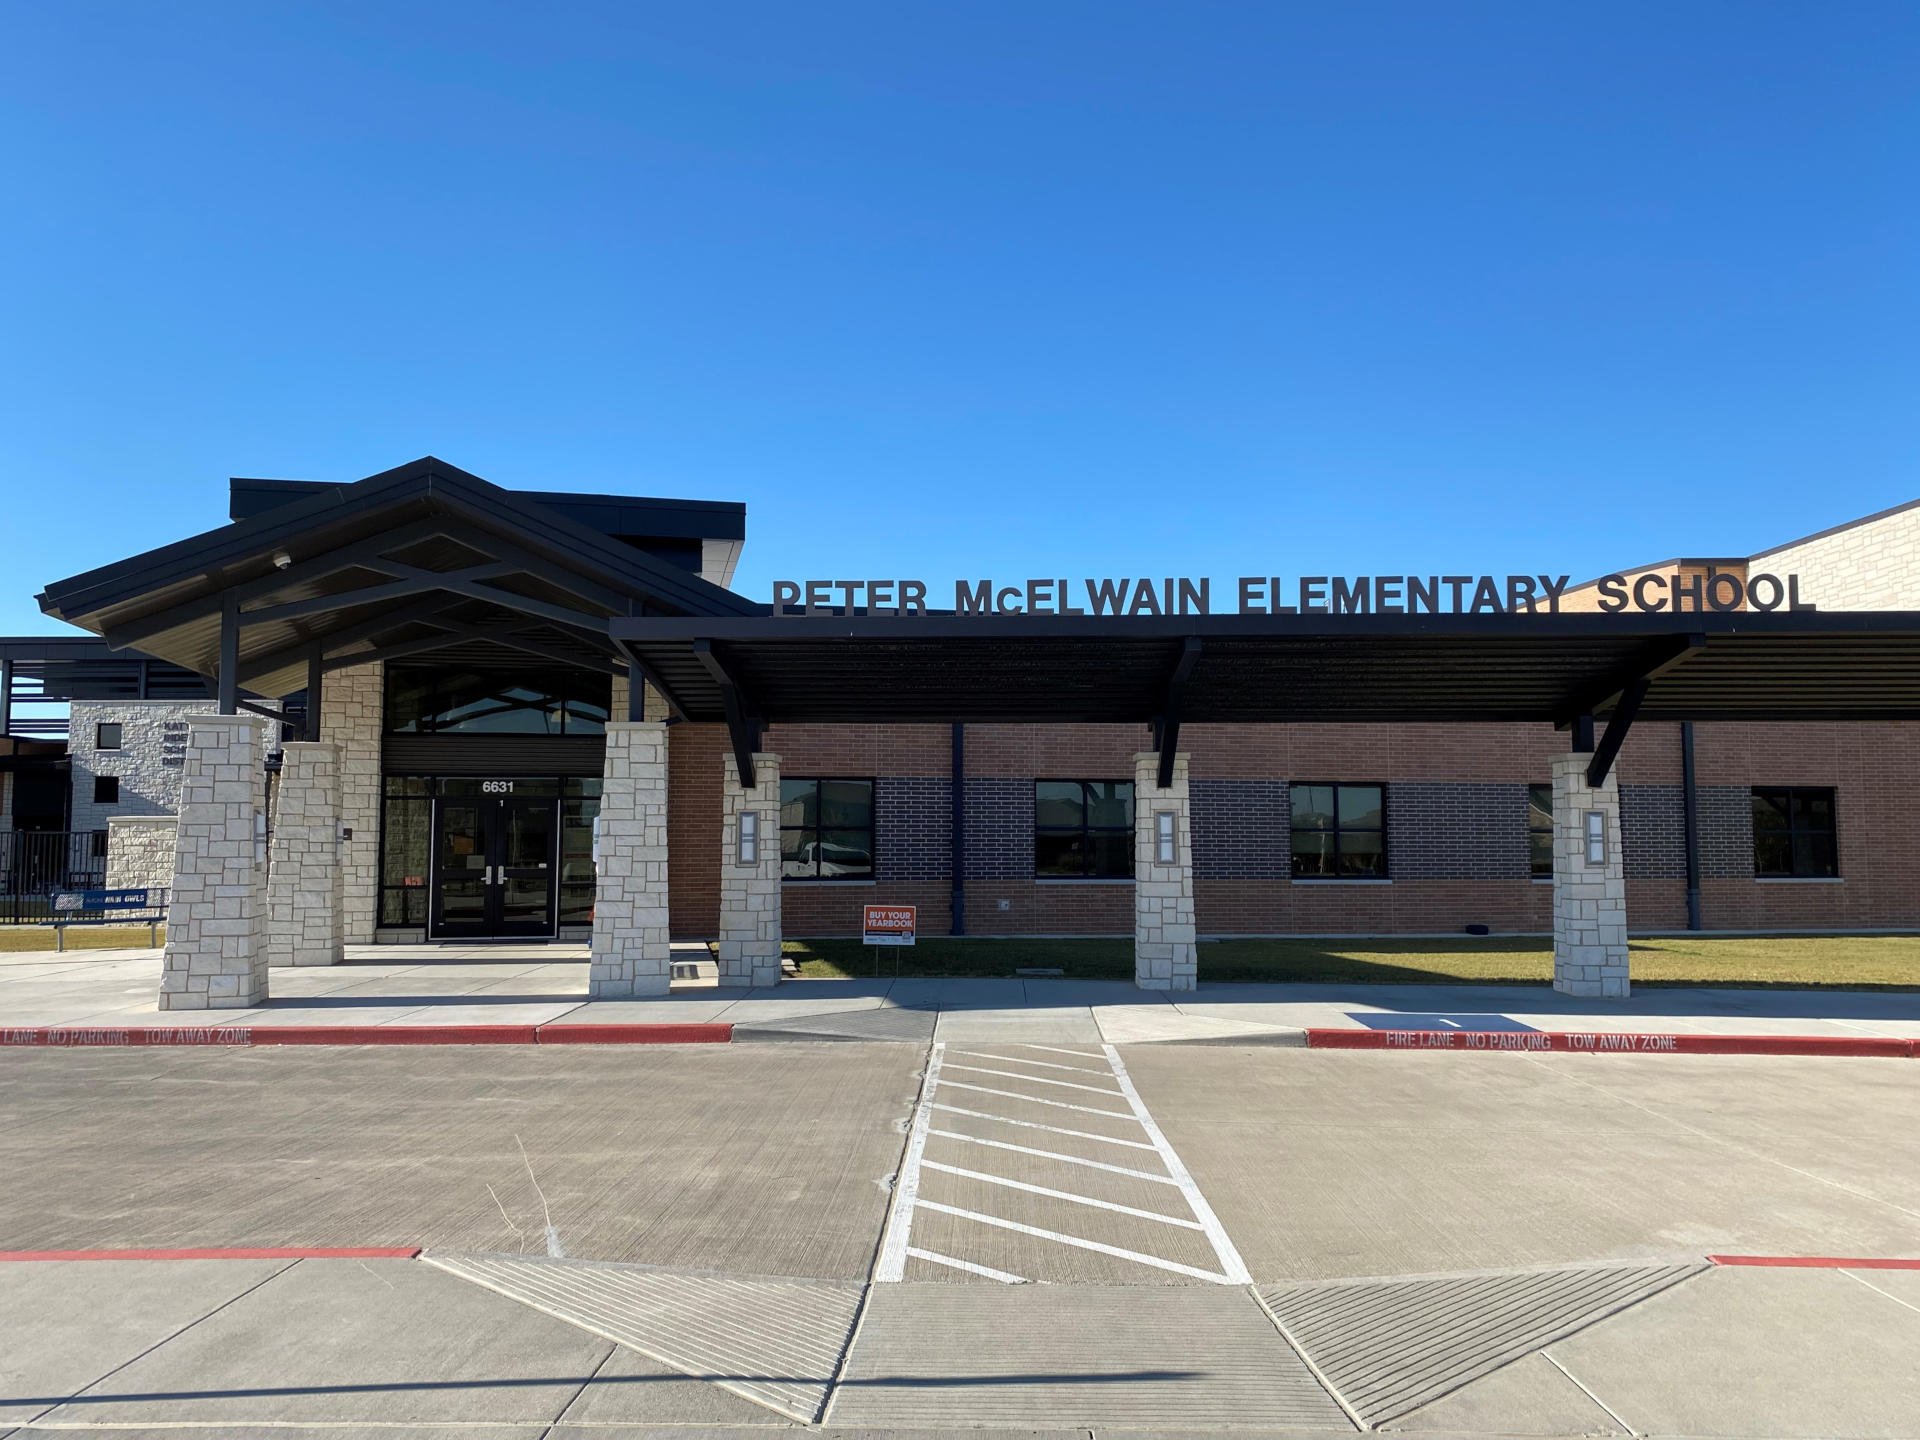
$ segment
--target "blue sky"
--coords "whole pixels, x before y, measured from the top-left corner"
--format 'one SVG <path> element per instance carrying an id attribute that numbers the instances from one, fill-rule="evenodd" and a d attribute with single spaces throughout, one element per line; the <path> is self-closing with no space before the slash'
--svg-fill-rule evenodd
<path id="1" fill-rule="evenodd" d="M 764 600 L 774 576 L 1191 575 L 1543 570 L 1585 575 L 1674 553 L 1741 553 L 1920 495 L 1920 8 L 1909 4 L 1065 4 L 175 4 L 74 2 L 0 10 L 0 632 L 59 631 L 31 602 L 41 584 L 222 522 L 228 474 L 352 479 L 431 452 L 506 486 L 743 499 L 750 513 L 740 588 Z"/>

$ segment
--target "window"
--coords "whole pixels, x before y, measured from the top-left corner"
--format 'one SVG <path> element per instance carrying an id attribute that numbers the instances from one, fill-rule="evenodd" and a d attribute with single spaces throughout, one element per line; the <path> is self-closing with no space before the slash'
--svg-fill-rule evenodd
<path id="1" fill-rule="evenodd" d="M 1298 783 L 1291 786 L 1291 873 L 1295 879 L 1385 879 L 1388 874 L 1384 818 L 1384 786 L 1377 784 Z"/>
<path id="2" fill-rule="evenodd" d="M 1529 786 L 1528 829 L 1531 874 L 1535 877 L 1550 877 L 1553 873 L 1553 853 L 1554 827 L 1552 809 L 1552 784 L 1533 784 Z"/>
<path id="3" fill-rule="evenodd" d="M 612 698 L 609 676 L 533 665 L 520 669 L 476 670 L 397 666 L 389 668 L 386 691 L 386 728 L 389 733 L 422 734 L 548 735 L 603 735 Z"/>
<path id="4" fill-rule="evenodd" d="M 117 804 L 119 800 L 119 777 L 98 774 L 94 779 L 93 800 L 95 804 Z"/>
<path id="5" fill-rule="evenodd" d="M 96 748 L 100 750 L 120 750 L 123 745 L 123 724 L 119 722 L 99 722 L 96 731 Z"/>
<path id="6" fill-rule="evenodd" d="M 869 880 L 874 878 L 873 781 L 864 779 L 781 779 L 780 833 L 783 880 Z"/>
<path id="7" fill-rule="evenodd" d="M 1034 863 L 1036 879 L 1130 879 L 1133 875 L 1134 843 L 1134 785 L 1128 781 L 1041 780 L 1036 782 Z"/>
<path id="8" fill-rule="evenodd" d="M 1826 878 L 1838 876 L 1834 789 L 1810 787 L 1754 787 L 1752 791 L 1754 866 L 1756 877 Z"/>

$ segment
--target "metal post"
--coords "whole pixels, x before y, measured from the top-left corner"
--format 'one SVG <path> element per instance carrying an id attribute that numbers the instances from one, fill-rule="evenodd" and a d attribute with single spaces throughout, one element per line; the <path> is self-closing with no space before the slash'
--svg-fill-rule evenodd
<path id="1" fill-rule="evenodd" d="M 321 739 L 321 709 L 323 701 L 324 675 L 324 645 L 316 640 L 309 650 L 306 696 L 305 738 L 314 743 Z"/>
<path id="2" fill-rule="evenodd" d="M 151 698 L 150 691 L 151 687 L 150 676 L 151 662 L 143 659 L 138 664 L 138 698 L 143 701 Z"/>
<path id="3" fill-rule="evenodd" d="M 1687 915 L 1687 928 L 1691 931 L 1702 930 L 1702 918 L 1699 849 L 1698 800 L 1695 764 L 1695 739 L 1693 722 L 1684 720 L 1681 724 L 1681 752 L 1683 776 L 1683 822 Z"/>
<path id="4" fill-rule="evenodd" d="M 1595 728 L 1594 717 L 1590 712 L 1576 716 L 1571 725 L 1571 751 L 1581 753 L 1592 753 L 1595 748 Z"/>
<path id="5" fill-rule="evenodd" d="M 222 596 L 220 643 L 217 679 L 219 714 L 234 715 L 238 713 L 239 639 L 239 613 L 237 597 L 231 590 Z"/>
<path id="6" fill-rule="evenodd" d="M 14 667 L 12 658 L 0 658 L 0 739 L 11 734 L 11 715 Z"/>

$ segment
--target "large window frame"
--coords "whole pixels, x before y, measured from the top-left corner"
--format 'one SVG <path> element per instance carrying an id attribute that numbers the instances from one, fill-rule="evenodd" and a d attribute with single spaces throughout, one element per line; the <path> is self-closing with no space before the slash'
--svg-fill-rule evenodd
<path id="1" fill-rule="evenodd" d="M 452 736 L 513 737 L 602 736 L 611 713 L 611 678 L 605 674 L 558 665 L 532 662 L 525 666 L 465 666 L 389 665 L 384 682 L 382 725 L 384 734 Z M 467 700 L 462 707 L 471 713 L 456 717 L 452 686 L 471 681 L 503 692 L 516 687 L 526 691 L 526 698 L 518 702 L 504 692 L 493 698 L 500 702 L 493 710 L 475 709 L 484 703 L 482 698 Z M 402 718 L 395 714 L 398 702 L 409 686 L 418 686 L 419 714 Z M 487 719 L 544 716 L 540 725 L 486 724 Z"/>
<path id="2" fill-rule="evenodd" d="M 1137 797 L 1133 780 L 1094 780 L 1048 778 L 1035 780 L 1035 807 L 1033 869 L 1036 881 L 1133 881 L 1135 826 Z M 1065 796 L 1044 796 L 1042 787 L 1079 787 L 1077 823 L 1042 822 L 1042 804 L 1061 804 Z M 1073 851 L 1069 842 L 1076 844 L 1080 863 L 1077 872 L 1046 864 L 1046 855 L 1064 857 Z M 1113 805 L 1125 800 L 1125 821 L 1096 822 L 1097 807 Z M 1095 787 L 1106 787 L 1110 793 L 1096 796 Z"/>
<path id="3" fill-rule="evenodd" d="M 873 776 L 785 776 L 781 777 L 780 823 L 781 883 L 806 884 L 871 884 L 877 880 L 875 833 L 877 782 Z M 865 824 L 828 823 L 826 812 L 826 786 L 865 787 L 867 800 Z M 796 844 L 810 853 L 805 872 L 790 868 L 804 862 L 790 857 L 790 848 Z M 863 872 L 849 858 L 859 852 L 862 838 L 867 862 Z M 804 818 L 807 814 L 804 787 L 811 787 L 811 819 Z M 846 803 L 844 795 L 833 802 Z"/>
<path id="4" fill-rule="evenodd" d="M 1841 878 L 1837 834 L 1837 794 L 1834 786 L 1751 786 L 1751 804 L 1755 879 L 1769 880 L 1794 879 L 1835 880 Z"/>
<path id="5" fill-rule="evenodd" d="M 1369 882 L 1381 884 L 1391 879 L 1391 859 L 1388 841 L 1388 785 L 1383 781 L 1359 781 L 1303 780 L 1289 783 L 1289 867 L 1291 880 L 1300 883 Z M 1377 823 L 1363 824 L 1348 820 L 1341 792 L 1374 791 Z M 1322 868 L 1302 869 L 1301 837 L 1319 837 L 1316 849 Z M 1378 855 L 1377 868 L 1365 869 L 1346 865 L 1349 852 L 1356 858 L 1370 854 Z M 1303 805 L 1301 791 L 1330 791 L 1325 811 L 1316 808 L 1318 797 L 1309 797 L 1309 803 Z M 1302 814 L 1327 814 L 1328 824 L 1301 824 Z M 1377 842 L 1373 849 L 1364 848 L 1368 836 Z M 1350 835 L 1355 842 L 1350 852 L 1346 843 Z M 1330 858 L 1332 869 L 1323 868 Z"/>
<path id="6" fill-rule="evenodd" d="M 1553 815 L 1553 785 L 1549 783 L 1529 783 L 1527 818 L 1530 874 L 1534 879 L 1551 878 L 1554 872 L 1553 849 L 1555 830 Z"/>

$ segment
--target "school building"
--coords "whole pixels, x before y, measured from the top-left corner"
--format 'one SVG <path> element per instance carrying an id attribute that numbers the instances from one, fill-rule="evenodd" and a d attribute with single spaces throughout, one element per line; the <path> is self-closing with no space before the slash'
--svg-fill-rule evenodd
<path id="1" fill-rule="evenodd" d="M 1205 936 L 1553 933 L 1560 989 L 1625 994 L 1628 931 L 1920 928 L 1920 501 L 1748 556 L 1685 556 L 1484 609 L 1420 613 L 1396 586 L 1347 584 L 1290 613 L 1257 586 L 1226 613 L 1075 614 L 1066 580 L 1043 606 L 1024 588 L 981 614 L 902 606 L 899 587 L 775 608 L 731 589 L 747 526 L 738 503 L 508 491 L 430 457 L 354 483 L 233 480 L 228 525 L 46 586 L 41 608 L 91 634 L 0 640 L 0 832 L 59 834 L 94 884 L 170 891 L 165 1007 L 256 1005 L 275 965 L 337 963 L 346 943 L 503 938 L 589 942 L 595 995 L 664 993 L 670 940 L 716 940 L 723 981 L 776 982 L 782 937 L 856 934 L 865 904 L 916 904 L 922 934 L 1133 937 L 1142 986 L 1190 988 Z"/>

